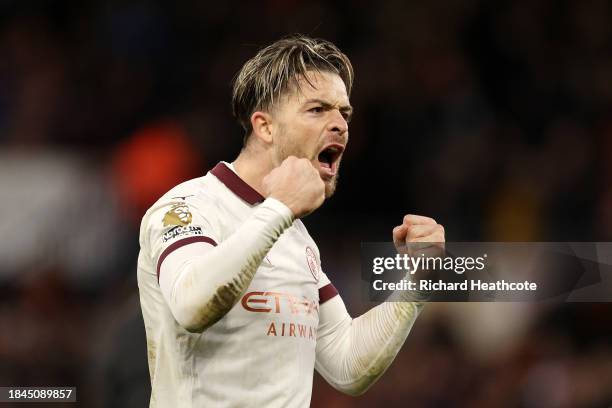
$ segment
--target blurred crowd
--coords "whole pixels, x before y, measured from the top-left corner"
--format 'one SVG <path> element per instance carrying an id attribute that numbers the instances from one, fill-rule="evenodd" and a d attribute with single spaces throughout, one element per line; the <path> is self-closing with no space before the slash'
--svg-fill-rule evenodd
<path id="1" fill-rule="evenodd" d="M 234 160 L 244 135 L 230 114 L 231 80 L 242 64 L 261 47 L 289 33 L 299 32 L 332 40 L 351 58 L 357 75 L 351 101 L 356 110 L 336 196 L 304 221 L 321 249 L 323 266 L 355 316 L 370 307 L 360 290 L 359 242 L 390 240 L 391 229 L 406 212 L 428 215 L 445 225 L 448 241 L 611 241 L 612 232 L 612 3 L 605 0 L 473 0 L 359 1 L 167 2 L 147 0 L 37 1 L 6 0 L 0 3 L 0 196 L 4 206 L 0 220 L 0 385 L 76 385 L 81 407 L 147 407 L 149 386 L 144 332 L 135 279 L 139 220 L 156 198 L 178 182 L 203 175 L 220 160 Z M 394 364 L 370 391 L 358 399 L 343 396 L 315 377 L 313 407 L 394 406 L 437 407 L 610 407 L 612 401 L 612 308 L 608 303 L 554 304 L 444 304 L 428 305 Z"/>

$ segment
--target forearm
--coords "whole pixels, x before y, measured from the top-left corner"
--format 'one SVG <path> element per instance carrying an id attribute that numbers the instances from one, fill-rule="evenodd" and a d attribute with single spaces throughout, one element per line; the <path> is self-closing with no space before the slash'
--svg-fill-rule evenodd
<path id="1" fill-rule="evenodd" d="M 263 259 L 285 229 L 292 225 L 293 217 L 290 210 L 279 201 L 268 199 L 258 207 L 249 219 L 228 238 L 215 247 L 208 248 L 197 256 L 181 256 L 179 251 L 169 255 L 161 266 L 160 275 L 160 285 L 165 298 L 177 322 L 189 331 L 201 332 L 223 317 L 237 301 L 252 280 Z"/>
<path id="2" fill-rule="evenodd" d="M 364 392 L 384 373 L 399 351 L 410 331 L 422 307 L 422 303 L 406 302 L 384 302 L 356 319 L 351 319 L 343 305 L 342 301 L 339 297 L 329 301 L 329 308 L 325 308 L 328 304 L 322 305 L 321 310 L 325 309 L 329 316 L 321 316 L 334 322 L 323 328 L 323 335 L 318 339 L 317 350 L 317 369 L 321 374 L 334 388 L 351 395 L 358 395 Z M 343 318 L 338 318 L 340 314 L 344 314 Z"/>

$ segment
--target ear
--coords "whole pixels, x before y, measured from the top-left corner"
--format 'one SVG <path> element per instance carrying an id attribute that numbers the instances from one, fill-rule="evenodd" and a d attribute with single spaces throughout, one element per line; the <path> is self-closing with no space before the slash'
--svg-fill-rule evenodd
<path id="1" fill-rule="evenodd" d="M 272 118 L 270 114 L 266 112 L 260 111 L 256 111 L 251 115 L 250 120 L 254 135 L 266 143 L 272 143 Z"/>

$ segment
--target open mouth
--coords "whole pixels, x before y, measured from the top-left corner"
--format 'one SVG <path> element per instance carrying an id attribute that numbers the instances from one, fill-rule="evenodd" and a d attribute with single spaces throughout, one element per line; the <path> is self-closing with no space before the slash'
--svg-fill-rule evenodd
<path id="1" fill-rule="evenodd" d="M 341 156 L 344 150 L 344 146 L 337 143 L 333 143 L 325 146 L 318 156 L 318 161 L 319 163 L 321 176 L 324 178 L 328 178 L 332 177 L 337 174 L 338 163 Z"/>

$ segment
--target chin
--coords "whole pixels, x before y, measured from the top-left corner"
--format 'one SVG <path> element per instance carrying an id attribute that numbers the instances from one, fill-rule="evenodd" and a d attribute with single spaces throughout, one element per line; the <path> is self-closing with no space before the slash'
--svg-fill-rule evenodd
<path id="1" fill-rule="evenodd" d="M 337 176 L 334 176 L 333 178 L 328 181 L 325 181 L 325 198 L 328 199 L 335 193 L 337 182 Z"/>

